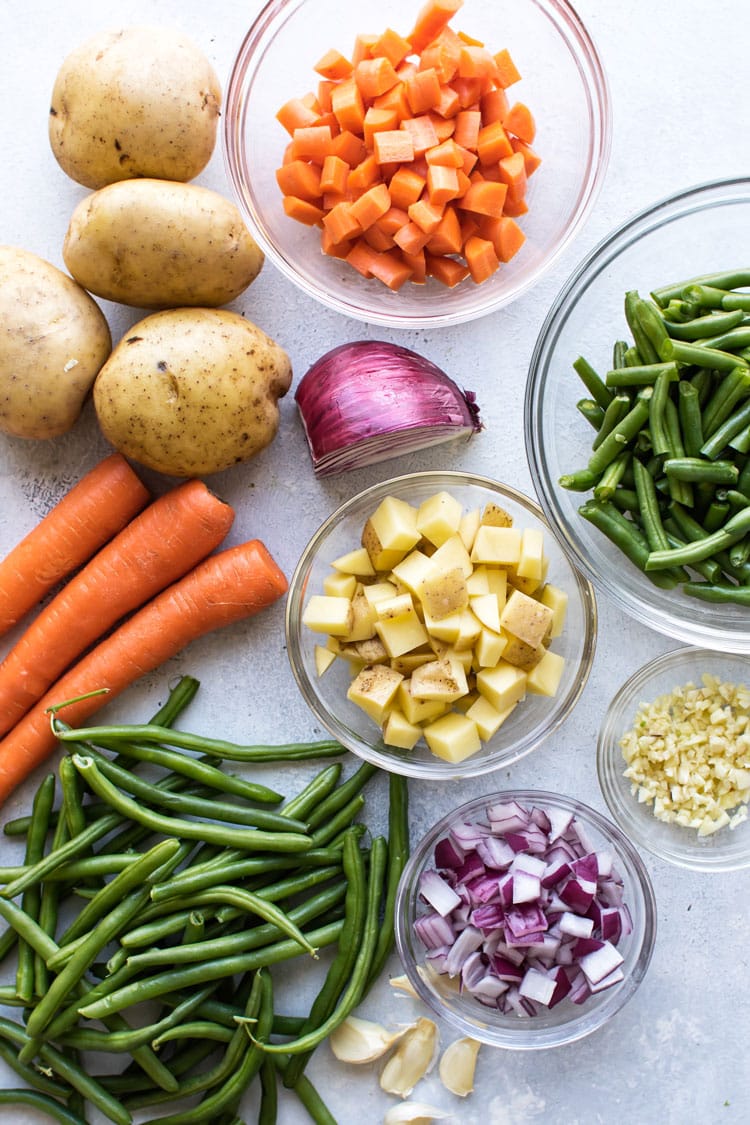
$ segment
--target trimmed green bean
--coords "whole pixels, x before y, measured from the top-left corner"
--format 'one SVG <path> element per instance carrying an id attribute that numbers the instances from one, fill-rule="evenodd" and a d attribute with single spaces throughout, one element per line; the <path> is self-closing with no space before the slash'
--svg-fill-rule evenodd
<path id="1" fill-rule="evenodd" d="M 330 846 L 326 848 L 315 848 L 291 857 L 253 857 L 225 863 L 217 867 L 210 867 L 199 870 L 192 867 L 176 875 L 170 880 L 154 886 L 151 892 L 152 902 L 159 903 L 171 898 L 179 898 L 222 882 L 227 882 L 290 868 L 327 867 L 333 864 L 341 865 L 341 849 Z"/>
<path id="2" fill-rule="evenodd" d="M 86 851 L 92 843 L 102 838 L 122 822 L 118 813 L 109 813 L 85 828 L 77 837 L 73 838 L 26 869 L 24 873 L 5 887 L 1 894 L 8 898 L 13 898 L 28 887 L 43 880 L 53 871 L 64 863 Z"/>
<path id="3" fill-rule="evenodd" d="M 594 429 L 598 430 L 602 423 L 604 416 L 604 410 L 592 398 L 584 399 L 577 401 L 576 408 L 583 417 L 591 424 Z"/>
<path id="4" fill-rule="evenodd" d="M 702 347 L 724 351 L 735 352 L 740 362 L 744 357 L 744 350 L 750 346 L 750 325 L 744 323 L 714 336 L 708 337 L 699 342 Z"/>
<path id="5" fill-rule="evenodd" d="M 610 501 L 591 501 L 579 507 L 579 513 L 606 536 L 640 570 L 646 573 L 646 563 L 649 556 L 649 549 L 646 539 L 633 522 L 622 515 Z M 671 589 L 676 586 L 678 580 L 672 572 L 647 574 L 659 588 Z"/>
<path id="6" fill-rule="evenodd" d="M 642 300 L 636 290 L 630 290 L 625 293 L 624 308 L 626 320 L 642 363 L 646 364 L 658 362 L 660 355 L 658 349 L 653 343 L 649 334 L 644 328 L 641 313 Z M 665 330 L 663 337 L 667 338 Z"/>
<path id="7" fill-rule="evenodd" d="M 739 367 L 747 370 L 747 365 L 737 361 L 738 357 L 732 352 L 697 344 L 667 338 L 660 348 L 660 358 L 666 362 L 673 361 L 681 366 L 691 366 L 706 367 L 719 371 L 730 372 Z"/>
<path id="8" fill-rule="evenodd" d="M 25 1104 L 53 1119 L 63 1125 L 86 1125 L 85 1119 L 72 1111 L 55 1099 L 41 1092 L 20 1088 L 0 1089 L 0 1105 L 10 1105 Z"/>
<path id="9" fill-rule="evenodd" d="M 742 309 L 709 313 L 681 323 L 669 322 L 667 329 L 669 335 L 678 340 L 691 342 L 717 336 L 741 324 L 744 316 Z"/>
<path id="10" fill-rule="evenodd" d="M 358 794 L 378 771 L 376 767 L 368 762 L 363 762 L 355 772 L 345 781 L 331 792 L 325 799 L 321 801 L 308 817 L 309 830 L 313 832 L 348 805 L 350 800 Z"/>
<path id="11" fill-rule="evenodd" d="M 609 500 L 621 482 L 630 465 L 632 458 L 631 450 L 625 450 L 607 466 L 594 488 L 594 498 L 598 500 Z"/>
<path id="12" fill-rule="evenodd" d="M 316 828 L 311 834 L 313 846 L 317 848 L 327 846 L 330 842 L 343 828 L 348 827 L 365 805 L 365 799 L 362 793 L 357 793 L 325 823 Z"/>
<path id="13" fill-rule="evenodd" d="M 732 290 L 750 285 L 750 270 L 740 269 L 739 270 L 723 271 L 698 276 L 675 283 L 663 286 L 651 291 L 651 295 L 655 302 L 660 306 L 675 298 L 680 298 L 690 289 L 695 286 L 704 286 L 713 287 L 724 290 Z"/>
<path id="14" fill-rule="evenodd" d="M 616 393 L 605 412 L 602 424 L 592 444 L 592 449 L 596 450 L 627 414 L 631 406 L 630 396 L 625 393 Z"/>
<path id="15" fill-rule="evenodd" d="M 656 362 L 652 364 L 614 368 L 610 369 L 606 375 L 607 385 L 611 388 L 629 388 L 653 385 L 657 377 L 661 374 L 665 374 L 670 382 L 674 382 L 679 378 L 677 365 L 673 363 Z"/>
<path id="16" fill-rule="evenodd" d="M 584 357 L 580 356 L 573 363 L 573 368 L 579 376 L 590 396 L 601 409 L 605 410 L 611 401 L 612 395 L 605 383 L 589 362 Z"/>
<path id="17" fill-rule="evenodd" d="M 688 456 L 697 456 L 703 444 L 703 433 L 699 394 L 695 386 L 686 380 L 680 380 L 678 387 L 678 413 L 685 451 Z"/>
<path id="18" fill-rule="evenodd" d="M 651 397 L 651 388 L 645 388 L 639 395 L 634 405 L 625 416 L 592 454 L 587 466 L 589 472 L 599 474 L 619 455 L 627 444 L 634 439 L 636 435 L 645 424 L 649 417 L 649 401 Z"/>
<path id="19" fill-rule="evenodd" d="M 581 469 L 570 473 L 564 474 L 558 478 L 559 485 L 569 491 L 578 491 L 583 492 L 591 490 L 597 483 L 601 476 L 601 472 L 593 472 L 588 469 Z"/>
<path id="20" fill-rule="evenodd" d="M 152 1046 L 157 1049 L 165 1043 L 177 1040 L 196 1038 L 209 1039 L 218 1042 L 229 1042 L 234 1034 L 231 1029 L 207 1020 L 195 1020 L 179 1024 L 169 1029 L 155 1037 L 152 1042 Z"/>
<path id="21" fill-rule="evenodd" d="M 154 725 L 170 727 L 183 712 L 198 692 L 201 682 L 189 674 L 183 674 L 170 690 L 166 702 L 155 712 L 150 721 Z"/>
<path id="22" fill-rule="evenodd" d="M 739 470 L 733 462 L 722 460 L 706 461 L 700 458 L 688 457 L 669 457 L 664 462 L 664 470 L 669 478 L 690 482 L 709 482 L 714 484 L 729 485 L 736 483 L 739 475 Z"/>
<path id="23" fill-rule="evenodd" d="M 718 457 L 726 445 L 742 430 L 750 424 L 750 401 L 748 401 L 735 410 L 717 427 L 713 431 L 709 439 L 702 444 L 700 451 L 704 456 L 712 460 Z"/>
<path id="24" fill-rule="evenodd" d="M 257 1125 L 276 1125 L 278 1118 L 278 1095 L 277 1072 L 271 1057 L 266 1055 L 261 1063 L 260 1072 L 260 1081 L 261 1091 Z"/>
<path id="25" fill-rule="evenodd" d="M 396 895 L 399 882 L 410 853 L 408 806 L 408 778 L 391 772 L 389 779 L 388 861 L 384 905 L 380 929 L 370 968 L 366 986 L 368 991 L 379 977 L 393 948 L 394 940 L 394 924 Z"/>
<path id="26" fill-rule="evenodd" d="M 669 394 L 670 378 L 665 372 L 661 372 L 654 381 L 653 392 L 649 404 L 648 421 L 653 451 L 657 455 L 668 455 L 671 451 L 671 446 L 665 418 L 665 412 Z"/>
<path id="27" fill-rule="evenodd" d="M 55 794 L 56 784 L 55 774 L 49 774 L 43 780 L 37 789 L 32 802 L 32 823 L 27 837 L 25 855 L 25 865 L 29 867 L 40 860 L 43 856 Z M 17 956 L 16 991 L 19 998 L 30 1003 L 35 994 L 35 950 L 19 935 Z M 38 884 L 32 884 L 23 893 L 21 907 L 25 913 L 37 922 L 41 903 L 41 892 Z"/>
<path id="28" fill-rule="evenodd" d="M 646 562 L 647 572 L 673 566 L 689 566 L 693 560 L 701 560 L 712 557 L 718 551 L 729 547 L 750 532 L 750 508 L 740 510 L 731 517 L 721 529 L 707 536 L 702 540 L 695 540 L 683 548 L 651 552 Z"/>
<path id="29" fill-rule="evenodd" d="M 85 1051 L 97 1051 L 111 1053 L 121 1053 L 132 1052 L 149 1043 L 196 1012 L 198 1008 L 210 998 L 216 985 L 212 984 L 182 999 L 166 1016 L 150 1024 L 136 1028 L 126 1028 L 104 1031 L 89 1027 L 69 1030 L 61 1036 L 61 1042 Z"/>
<path id="30" fill-rule="evenodd" d="M 730 603 L 748 606 L 750 602 L 750 586 L 736 586 L 725 584 L 716 584 L 691 582 L 685 584 L 684 591 L 687 595 L 706 602 L 722 604 Z"/>
<path id="31" fill-rule="evenodd" d="M 327 798 L 337 785 L 342 771 L 342 764 L 337 762 L 322 769 L 298 794 L 286 801 L 282 809 L 283 815 L 307 819 L 312 812 L 320 802 Z"/>
<path id="32" fill-rule="evenodd" d="M 650 550 L 667 549 L 669 545 L 666 532 L 663 526 L 656 489 L 653 478 L 643 464 L 636 457 L 633 462 L 636 495 L 638 499 L 639 522 L 644 533 Z"/>

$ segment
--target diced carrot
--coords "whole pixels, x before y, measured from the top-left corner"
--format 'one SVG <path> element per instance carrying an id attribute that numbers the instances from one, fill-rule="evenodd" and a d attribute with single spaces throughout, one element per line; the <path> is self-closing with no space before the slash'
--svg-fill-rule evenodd
<path id="1" fill-rule="evenodd" d="M 324 225 L 321 234 L 321 249 L 326 255 L 340 259 L 345 259 L 352 248 L 352 243 L 349 239 L 334 243 Z"/>
<path id="2" fill-rule="evenodd" d="M 318 113 L 314 111 L 304 102 L 302 98 L 297 97 L 288 100 L 276 113 L 276 118 L 292 137 L 297 128 L 312 126 L 316 123 Z"/>
<path id="3" fill-rule="evenodd" d="M 391 199 L 394 206 L 405 210 L 420 197 L 426 185 L 426 179 L 408 167 L 402 167 L 390 178 L 389 185 Z"/>
<path id="4" fill-rule="evenodd" d="M 457 36 L 463 44 L 474 46 L 484 46 L 483 41 L 479 40 L 462 30 L 457 32 Z"/>
<path id="5" fill-rule="evenodd" d="M 494 59 L 498 72 L 498 80 L 499 84 L 502 88 L 506 88 L 520 80 L 521 76 L 507 49 L 502 49 L 494 55 Z"/>
<path id="6" fill-rule="evenodd" d="M 494 231 L 492 241 L 498 258 L 503 262 L 507 262 L 518 252 L 525 240 L 525 235 L 519 226 L 512 217 L 505 215 L 495 221 Z"/>
<path id="7" fill-rule="evenodd" d="M 352 203 L 347 201 L 336 204 L 325 216 L 322 221 L 324 227 L 332 243 L 335 244 L 355 238 L 361 234 L 361 228 L 357 220 L 351 212 Z"/>
<path id="8" fill-rule="evenodd" d="M 439 141 L 433 122 L 429 116 L 424 115 L 402 119 L 401 128 L 409 133 L 412 139 L 414 155 L 418 156 L 422 155 L 430 148 L 434 147 Z"/>
<path id="9" fill-rule="evenodd" d="M 479 160 L 482 164 L 490 164 L 497 163 L 502 159 L 513 154 L 513 149 L 507 134 L 500 121 L 494 121 L 480 129 L 477 140 L 476 149 Z"/>
<path id="10" fill-rule="evenodd" d="M 411 43 L 391 28 L 387 28 L 370 47 L 370 52 L 373 58 L 381 56 L 387 58 L 395 68 L 412 52 Z"/>
<path id="11" fill-rule="evenodd" d="M 470 150 L 476 150 L 479 132 L 482 125 L 482 116 L 479 110 L 463 109 L 456 114 L 453 138 L 456 143 Z"/>
<path id="12" fill-rule="evenodd" d="M 465 78 L 488 78 L 494 82 L 497 76 L 497 68 L 491 53 L 482 45 L 466 44 L 461 51 L 458 68 L 458 76 Z"/>
<path id="13" fill-rule="evenodd" d="M 463 5 L 463 0 L 428 0 L 417 14 L 413 27 L 408 36 L 410 42 L 414 51 L 419 53 L 442 32 Z"/>
<path id="14" fill-rule="evenodd" d="M 371 57 L 371 48 L 377 42 L 378 36 L 374 34 L 366 34 L 360 33 L 355 38 L 351 58 L 352 65 L 355 69 L 359 62 L 363 60 Z"/>
<path id="15" fill-rule="evenodd" d="M 348 174 L 350 170 L 349 165 L 339 157 L 334 155 L 330 155 L 325 158 L 320 175 L 320 189 L 322 193 L 335 193 L 342 194 L 346 191 Z"/>
<path id="16" fill-rule="evenodd" d="M 320 178 L 321 170 L 319 166 L 310 164 L 301 160 L 293 160 L 276 169 L 276 179 L 282 194 L 310 201 L 316 201 L 321 196 Z"/>
<path id="17" fill-rule="evenodd" d="M 469 175 L 475 167 L 478 160 L 477 154 L 469 149 L 457 144 L 456 147 L 458 152 L 461 156 L 462 161 L 461 168 L 466 175 Z"/>
<path id="18" fill-rule="evenodd" d="M 445 256 L 434 255 L 426 252 L 425 256 L 426 268 L 426 273 L 448 287 L 453 288 L 469 275 L 468 265 L 457 259 Z"/>
<path id="19" fill-rule="evenodd" d="M 443 84 L 440 88 L 440 99 L 433 110 L 442 117 L 447 119 L 452 118 L 460 111 L 460 105 L 458 95 L 449 84 Z"/>
<path id="20" fill-rule="evenodd" d="M 352 244 L 345 257 L 346 262 L 364 277 L 369 279 L 373 277 L 371 266 L 376 252 L 368 245 L 362 237 L 358 237 Z"/>
<path id="21" fill-rule="evenodd" d="M 527 144 L 516 137 L 511 137 L 510 141 L 513 151 L 520 152 L 523 156 L 527 177 L 531 176 L 541 163 L 541 158 L 538 153 Z"/>
<path id="22" fill-rule="evenodd" d="M 468 189 L 460 199 L 459 204 L 463 209 L 492 217 L 500 217 L 503 213 L 503 209 L 508 189 L 505 183 L 496 183 L 486 180 L 481 180 L 472 183 Z"/>
<path id="23" fill-rule="evenodd" d="M 378 109 L 371 106 L 366 110 L 363 125 L 363 138 L 368 149 L 373 149 L 375 134 L 382 131 L 398 129 L 399 117 L 395 109 Z"/>
<path id="24" fill-rule="evenodd" d="M 383 56 L 375 58 L 367 58 L 360 61 L 355 68 L 354 77 L 361 94 L 366 100 L 371 99 L 384 93 L 398 83 L 399 79 L 391 62 Z"/>
<path id="25" fill-rule="evenodd" d="M 331 210 L 341 202 L 351 202 L 356 194 L 348 191 L 342 193 L 338 192 L 326 192 L 320 198 L 320 206 L 327 212 Z"/>
<path id="26" fill-rule="evenodd" d="M 440 102 L 441 94 L 441 85 L 437 73 L 434 68 L 420 70 L 405 79 L 406 96 L 413 115 L 423 114 L 434 108 Z"/>
<path id="27" fill-rule="evenodd" d="M 515 102 L 510 108 L 503 119 L 503 123 L 506 130 L 527 144 L 533 144 L 536 132 L 535 120 L 527 105 L 521 102 Z"/>
<path id="28" fill-rule="evenodd" d="M 435 111 L 431 111 L 428 115 L 432 123 L 437 138 L 437 142 L 441 143 L 447 140 L 453 136 L 455 129 L 455 122 L 453 118 L 445 118 Z"/>
<path id="29" fill-rule="evenodd" d="M 372 104 L 372 108 L 380 110 L 387 110 L 395 112 L 399 121 L 405 117 L 410 116 L 410 110 L 403 81 L 399 79 L 398 83 L 384 93 L 373 99 Z"/>
<path id="30" fill-rule="evenodd" d="M 463 196 L 470 186 L 472 181 L 468 175 L 460 168 L 456 169 L 456 173 L 458 184 L 458 197 Z"/>
<path id="31" fill-rule="evenodd" d="M 462 151 L 450 137 L 449 139 L 428 150 L 425 155 L 428 164 L 438 164 L 455 168 L 463 168 L 464 162 Z"/>
<path id="32" fill-rule="evenodd" d="M 341 81 L 331 95 L 332 108 L 342 130 L 348 130 L 358 135 L 362 132 L 365 109 L 361 93 L 353 77 Z"/>
<path id="33" fill-rule="evenodd" d="M 352 167 L 360 163 L 368 153 L 362 137 L 348 130 L 342 130 L 339 134 L 333 137 L 330 148 L 331 154 L 339 157 Z"/>
<path id="34" fill-rule="evenodd" d="M 456 211 L 459 216 L 461 243 L 462 249 L 466 244 L 468 240 L 480 232 L 480 216 L 467 211 Z"/>
<path id="35" fill-rule="evenodd" d="M 435 204 L 426 199 L 420 199 L 411 205 L 407 212 L 410 220 L 414 223 L 428 236 L 433 234 L 437 229 L 443 217 L 444 207 Z"/>
<path id="36" fill-rule="evenodd" d="M 400 250 L 406 253 L 413 255 L 423 249 L 429 238 L 429 234 L 422 229 L 416 222 L 410 221 L 398 230 L 393 236 L 393 240 Z"/>
<path id="37" fill-rule="evenodd" d="M 411 270 L 410 282 L 414 284 L 424 284 L 426 280 L 426 262 L 424 250 L 421 250 L 412 255 L 402 250 L 402 255 L 404 262 Z"/>
<path id="38" fill-rule="evenodd" d="M 416 73 L 418 69 L 418 65 L 416 61 L 409 59 L 405 59 L 396 69 L 400 80 L 405 82 L 407 78 Z"/>
<path id="39" fill-rule="evenodd" d="M 501 181 L 507 184 L 509 202 L 518 203 L 524 199 L 527 185 L 527 178 L 523 154 L 514 152 L 509 156 L 502 158 L 498 164 Z"/>
<path id="40" fill-rule="evenodd" d="M 352 74 L 353 68 L 352 63 L 339 51 L 335 49 L 329 49 L 314 66 L 315 71 L 325 78 L 337 81 L 348 77 Z"/>
<path id="41" fill-rule="evenodd" d="M 309 226 L 319 225 L 325 216 L 325 211 L 311 202 L 294 196 L 286 195 L 283 199 L 283 206 L 285 214 L 290 218 Z"/>
<path id="42" fill-rule="evenodd" d="M 419 64 L 420 68 L 434 68 L 441 84 L 448 84 L 457 73 L 462 47 L 462 43 L 457 34 L 452 31 L 449 27 L 445 27 L 441 33 L 430 43 L 425 47 L 420 56 Z"/>
<path id="43" fill-rule="evenodd" d="M 414 159 L 415 152 L 411 135 L 404 129 L 377 131 L 373 136 L 373 147 L 374 157 L 378 164 L 409 162 Z"/>
<path id="44" fill-rule="evenodd" d="M 380 181 L 380 172 L 375 155 L 370 152 L 359 164 L 352 168 L 347 177 L 347 190 L 354 192 L 360 192 L 368 189 L 373 185 Z"/>
<path id="45" fill-rule="evenodd" d="M 496 121 L 502 122 L 510 107 L 507 95 L 502 87 L 497 87 L 482 95 L 480 102 L 481 117 L 483 125 L 489 125 Z"/>
<path id="46" fill-rule="evenodd" d="M 327 114 L 332 114 L 331 94 L 337 83 L 322 78 L 317 87 L 317 97 L 321 110 Z M 319 125 L 322 122 L 318 121 Z"/>
<path id="47" fill-rule="evenodd" d="M 457 212 L 453 204 L 448 204 L 444 209 L 440 222 L 431 236 L 427 246 L 428 251 L 434 255 L 447 255 L 458 254 L 461 250 L 463 243 L 460 224 Z"/>
<path id="48" fill-rule="evenodd" d="M 438 165 L 433 165 L 428 168 L 427 179 L 427 191 L 430 202 L 437 205 L 444 204 L 457 197 L 460 193 L 458 170 Z"/>
<path id="49" fill-rule="evenodd" d="M 362 237 L 367 243 L 371 247 L 379 252 L 383 252 L 392 249 L 396 246 L 393 235 L 388 233 L 380 227 L 377 221 L 363 233 Z"/>
<path id="50" fill-rule="evenodd" d="M 411 277 L 411 269 L 404 259 L 403 254 L 399 251 L 394 250 L 377 254 L 371 266 L 371 274 L 393 291 L 399 290 Z"/>
<path id="51" fill-rule="evenodd" d="M 457 95 L 462 108 L 472 108 L 479 102 L 483 94 L 487 92 L 491 87 L 488 79 L 471 77 L 472 78 L 466 78 L 457 77 L 453 80 L 452 85 Z"/>
<path id="52" fill-rule="evenodd" d="M 471 278 L 475 283 L 479 284 L 487 280 L 499 268 L 500 262 L 495 252 L 492 242 L 484 239 L 477 235 L 473 235 L 468 240 L 464 248 L 464 254 Z"/>
<path id="53" fill-rule="evenodd" d="M 391 206 L 387 212 L 376 221 L 375 226 L 384 231 L 387 235 L 393 236 L 398 229 L 403 226 L 410 220 L 407 211 L 397 206 Z"/>
<path id="54" fill-rule="evenodd" d="M 312 162 L 321 165 L 330 151 L 332 136 L 331 128 L 325 124 L 296 128 L 293 135 L 293 158 Z"/>
<path id="55" fill-rule="evenodd" d="M 525 197 L 518 200 L 513 200 L 508 197 L 504 207 L 504 214 L 516 218 L 521 216 L 527 213 L 529 209 Z"/>
<path id="56" fill-rule="evenodd" d="M 361 230 L 365 230 L 388 211 L 391 205 L 390 195 L 386 184 L 380 183 L 370 188 L 356 200 L 351 203 L 349 209 L 350 216 L 359 224 Z"/>

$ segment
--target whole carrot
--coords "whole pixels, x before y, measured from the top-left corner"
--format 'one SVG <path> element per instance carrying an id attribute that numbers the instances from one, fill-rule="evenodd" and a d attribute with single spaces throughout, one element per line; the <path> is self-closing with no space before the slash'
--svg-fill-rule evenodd
<path id="1" fill-rule="evenodd" d="M 208 557 L 185 576 L 146 604 L 70 669 L 20 721 L 0 743 L 0 803 L 54 750 L 57 741 L 52 733 L 48 709 L 75 698 L 60 714 L 66 723 L 78 725 L 146 673 L 155 670 L 199 636 L 252 615 L 273 604 L 286 592 L 288 581 L 262 542 L 252 540 Z M 107 692 L 81 699 L 77 697 L 103 690 Z"/>
<path id="2" fill-rule="evenodd" d="M 78 482 L 0 562 L 0 635 L 10 629 L 61 580 L 86 561 L 144 507 L 149 499 L 149 492 L 122 455 L 115 452 L 100 462 Z"/>
<path id="3" fill-rule="evenodd" d="M 0 736 L 9 730 L 73 661 L 120 619 L 182 576 L 222 542 L 234 521 L 233 509 L 213 494 L 201 480 L 191 480 L 176 487 L 152 502 L 90 560 L 35 618 L 0 665 Z"/>

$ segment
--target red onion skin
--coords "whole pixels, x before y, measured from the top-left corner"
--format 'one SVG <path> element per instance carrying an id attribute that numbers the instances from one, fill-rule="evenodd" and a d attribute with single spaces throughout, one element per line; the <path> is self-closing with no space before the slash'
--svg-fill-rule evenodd
<path id="1" fill-rule="evenodd" d="M 445 423 L 480 431 L 479 411 L 470 392 L 464 392 L 433 362 L 406 347 L 381 341 L 362 340 L 340 345 L 320 357 L 308 370 L 298 385 L 295 397 L 315 462 L 350 443 L 391 431 L 409 430 L 410 399 L 418 382 L 421 414 L 426 407 Z M 416 417 L 412 426 L 425 425 Z M 424 397 L 429 389 L 429 401 Z"/>

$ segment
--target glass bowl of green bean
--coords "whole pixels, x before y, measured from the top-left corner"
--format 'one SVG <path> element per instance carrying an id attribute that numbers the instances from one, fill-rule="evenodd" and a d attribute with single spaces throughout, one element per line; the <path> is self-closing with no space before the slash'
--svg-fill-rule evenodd
<path id="1" fill-rule="evenodd" d="M 750 740 L 750 658 L 690 646 L 665 652 L 635 670 L 615 693 L 602 720 L 597 747 L 597 771 L 600 788 L 611 815 L 623 832 L 639 847 L 680 868 L 706 872 L 734 872 L 750 866 L 750 770 L 747 763 Z"/>
<path id="2" fill-rule="evenodd" d="M 598 244 L 577 267 L 557 297 L 543 325 L 531 359 L 525 406 L 526 447 L 532 478 L 542 507 L 578 566 L 602 594 L 641 623 L 677 640 L 726 652 L 750 654 L 750 236 L 750 178 L 735 178 L 699 185 L 674 194 L 635 214 Z"/>

